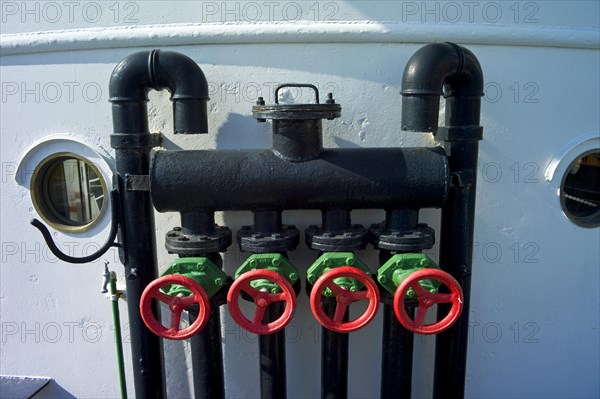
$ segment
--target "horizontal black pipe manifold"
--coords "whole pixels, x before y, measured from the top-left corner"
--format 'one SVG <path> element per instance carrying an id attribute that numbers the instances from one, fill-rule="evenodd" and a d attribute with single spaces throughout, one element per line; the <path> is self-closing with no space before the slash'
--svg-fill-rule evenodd
<path id="1" fill-rule="evenodd" d="M 331 208 L 354 209 L 417 208 L 440 207 L 444 204 L 449 186 L 449 169 L 447 156 L 441 147 L 429 148 L 380 148 L 326 149 L 317 158 L 304 162 L 289 162 L 279 157 L 270 150 L 226 150 L 158 151 L 153 158 L 150 171 L 152 201 L 158 212 L 199 210 L 210 211 L 224 210 L 295 209 L 324 209 Z"/>

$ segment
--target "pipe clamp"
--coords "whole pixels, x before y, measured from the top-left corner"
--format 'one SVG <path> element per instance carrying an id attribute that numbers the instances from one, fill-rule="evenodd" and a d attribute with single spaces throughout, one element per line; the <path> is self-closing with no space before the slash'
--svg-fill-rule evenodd
<path id="1" fill-rule="evenodd" d="M 137 175 L 125 174 L 125 187 L 127 191 L 150 191 L 150 184 L 149 175 Z"/>
<path id="2" fill-rule="evenodd" d="M 139 134 L 119 133 L 110 134 L 111 147 L 115 149 L 147 149 L 157 147 L 162 144 L 162 135 L 159 133 L 151 134 L 143 133 Z"/>
<path id="3" fill-rule="evenodd" d="M 470 125 L 472 126 L 460 126 L 438 127 L 437 133 L 435 135 L 436 139 L 440 140 L 449 141 L 467 141 L 469 142 L 482 140 L 483 136 L 483 130 L 482 126 Z"/>

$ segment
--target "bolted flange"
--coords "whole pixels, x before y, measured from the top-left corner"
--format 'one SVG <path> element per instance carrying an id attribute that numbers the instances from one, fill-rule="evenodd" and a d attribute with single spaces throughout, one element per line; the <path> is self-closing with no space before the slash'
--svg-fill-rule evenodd
<path id="1" fill-rule="evenodd" d="M 296 248 L 299 243 L 299 230 L 293 225 L 283 225 L 280 232 L 269 234 L 255 232 L 251 226 L 243 226 L 237 233 L 237 241 L 242 251 L 257 253 L 271 253 L 288 251 Z"/>
<path id="2" fill-rule="evenodd" d="M 201 254 L 207 254 L 217 252 L 225 252 L 227 248 L 232 242 L 232 233 L 230 229 L 226 227 L 216 225 L 214 230 L 211 234 L 191 235 L 183 233 L 181 227 L 175 227 L 165 234 L 165 245 L 167 252 L 185 256 L 191 256 Z"/>
<path id="3" fill-rule="evenodd" d="M 418 224 L 415 229 L 399 230 L 389 229 L 385 227 L 385 223 L 371 225 L 369 230 L 371 242 L 376 249 L 382 249 L 391 251 L 406 252 L 416 252 L 432 248 L 435 242 L 435 231 L 426 224 L 422 223 Z"/>
<path id="4" fill-rule="evenodd" d="M 281 120 L 308 120 L 333 119 L 341 116 L 341 106 L 335 103 L 331 93 L 328 93 L 325 103 L 319 103 L 319 93 L 317 88 L 313 84 L 289 83 L 278 86 L 275 90 L 275 104 L 269 105 L 265 105 L 264 99 L 260 96 L 256 105 L 252 107 L 253 117 L 263 123 L 266 119 Z M 284 87 L 308 87 L 315 91 L 315 104 L 279 104 L 278 92 Z"/>
<path id="5" fill-rule="evenodd" d="M 341 106 L 335 102 L 330 92 L 324 104 L 319 104 L 319 93 L 317 88 L 311 84 L 288 83 L 278 86 L 275 90 L 275 104 L 266 106 L 263 98 L 259 97 L 257 105 L 252 108 L 253 116 L 260 122 L 264 122 L 268 119 L 272 120 L 273 143 L 272 150 L 278 157 L 290 162 L 304 162 L 316 158 L 323 151 L 322 138 L 322 119 L 332 120 L 341 116 Z M 279 104 L 278 92 L 285 87 L 307 87 L 314 90 L 316 104 Z"/>
<path id="6" fill-rule="evenodd" d="M 305 231 L 305 237 L 307 245 L 312 249 L 327 252 L 337 252 L 341 251 L 345 252 L 364 249 L 368 243 L 368 230 L 361 225 L 356 224 L 347 229 L 338 231 L 327 231 L 316 225 L 310 225 Z"/>

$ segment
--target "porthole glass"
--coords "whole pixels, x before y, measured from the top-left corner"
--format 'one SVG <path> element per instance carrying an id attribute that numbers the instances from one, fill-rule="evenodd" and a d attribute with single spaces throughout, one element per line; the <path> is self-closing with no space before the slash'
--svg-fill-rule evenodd
<path id="1" fill-rule="evenodd" d="M 107 195 L 106 183 L 98 169 L 89 161 L 78 155 L 69 153 L 65 154 L 55 154 L 43 160 L 35 170 L 32 178 L 31 191 L 34 206 L 44 221 L 57 230 L 68 232 L 76 232 L 85 231 L 93 226 L 100 217 L 106 207 Z"/>
<path id="2" fill-rule="evenodd" d="M 600 150 L 593 150 L 581 155 L 573 161 L 567 169 L 563 178 L 560 192 L 562 208 L 564 212 L 571 221 L 583 227 L 596 227 L 600 226 Z"/>

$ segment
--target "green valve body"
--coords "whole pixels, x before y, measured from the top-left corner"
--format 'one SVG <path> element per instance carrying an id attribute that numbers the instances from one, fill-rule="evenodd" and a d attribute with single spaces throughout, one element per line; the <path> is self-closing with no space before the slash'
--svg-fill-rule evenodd
<path id="1" fill-rule="evenodd" d="M 271 270 L 279 274 L 288 280 L 292 285 L 298 281 L 299 272 L 295 266 L 291 264 L 287 258 L 278 253 L 264 253 L 262 254 L 252 254 L 236 271 L 234 277 L 235 279 L 239 278 L 242 274 L 252 270 L 261 269 Z M 274 293 L 281 291 L 278 285 L 265 279 L 259 279 L 249 282 L 251 286 L 256 289 Z"/>
<path id="2" fill-rule="evenodd" d="M 321 275 L 335 268 L 345 266 L 351 266 L 363 271 L 367 274 L 371 274 L 369 268 L 357 258 L 353 252 L 327 252 L 320 256 L 311 266 L 307 271 L 307 280 L 313 285 Z M 358 291 L 363 288 L 363 285 L 353 278 L 341 277 L 334 280 L 334 283 L 350 291 Z M 323 292 L 323 295 L 330 297 L 334 296 L 330 289 L 326 288 Z"/>
<path id="3" fill-rule="evenodd" d="M 387 262 L 378 269 L 377 276 L 378 281 L 390 294 L 394 295 L 399 284 L 412 273 L 418 270 L 426 268 L 434 268 L 439 269 L 438 265 L 426 255 L 421 253 L 406 253 L 393 255 Z M 439 282 L 428 280 L 421 280 L 420 285 L 429 292 L 436 293 L 439 287 Z M 410 298 L 417 298 L 412 288 L 408 290 L 407 295 Z"/>
<path id="4" fill-rule="evenodd" d="M 192 279 L 199 283 L 203 288 L 208 296 L 211 297 L 223 287 L 227 279 L 227 275 L 209 259 L 205 257 L 187 257 L 177 259 L 163 272 L 161 276 L 173 274 L 178 274 L 183 275 Z M 168 295 L 175 296 L 181 294 L 185 296 L 189 296 L 193 293 L 183 286 L 174 284 L 161 289 Z"/>

